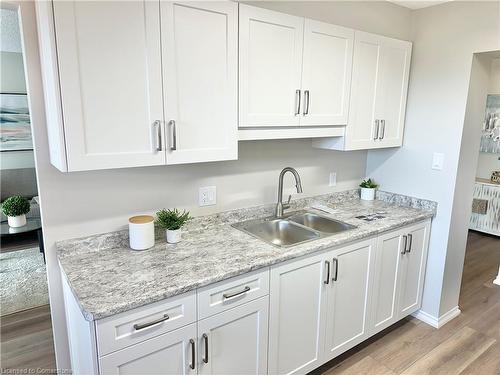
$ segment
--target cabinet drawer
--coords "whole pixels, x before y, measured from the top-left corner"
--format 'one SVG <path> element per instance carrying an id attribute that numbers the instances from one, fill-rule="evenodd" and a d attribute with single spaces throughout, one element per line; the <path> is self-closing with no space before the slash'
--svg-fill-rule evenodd
<path id="1" fill-rule="evenodd" d="M 196 302 L 195 291 L 178 296 L 116 315 L 96 322 L 97 339 L 99 356 L 101 356 L 143 341 L 196 321 Z"/>
<path id="2" fill-rule="evenodd" d="M 265 270 L 261 270 L 240 276 L 205 287 L 198 290 L 198 318 L 201 319 L 226 310 L 263 296 L 269 294 L 269 270 L 267 267 Z"/>

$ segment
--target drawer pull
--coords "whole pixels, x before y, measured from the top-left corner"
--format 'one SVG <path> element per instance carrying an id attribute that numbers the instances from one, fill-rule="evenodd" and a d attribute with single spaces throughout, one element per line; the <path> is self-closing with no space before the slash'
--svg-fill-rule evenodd
<path id="1" fill-rule="evenodd" d="M 208 336 L 207 334 L 203 334 L 202 337 L 204 341 L 204 357 L 202 359 L 204 363 L 208 363 L 208 355 L 209 357 L 208 350 Z"/>
<path id="2" fill-rule="evenodd" d="M 412 234 L 408 234 L 408 243 L 409 243 L 407 252 L 410 253 L 412 249 Z"/>
<path id="3" fill-rule="evenodd" d="M 334 281 L 338 281 L 338 260 L 337 258 L 333 258 L 333 262 L 332 260 L 334 267 L 334 275 L 332 277 L 332 282 Z"/>
<path id="4" fill-rule="evenodd" d="M 151 326 L 158 324 L 165 321 L 169 319 L 169 318 L 168 314 L 164 314 L 164 316 L 163 317 L 150 322 L 145 323 L 141 324 L 134 324 L 133 328 L 137 331 L 140 330 L 144 329 Z"/>
<path id="5" fill-rule="evenodd" d="M 191 351 L 191 362 L 189 366 L 191 369 L 195 369 L 196 358 L 195 351 L 195 341 L 192 339 L 190 339 Z"/>
<path id="6" fill-rule="evenodd" d="M 230 299 L 238 296 L 247 292 L 251 290 L 252 289 L 248 286 L 245 286 L 243 290 L 233 293 L 230 294 L 226 293 L 223 294 L 223 298 L 226 299 Z"/>
<path id="7" fill-rule="evenodd" d="M 408 240 L 407 235 L 403 235 L 404 245 L 402 246 L 403 250 L 402 249 L 401 253 L 403 256 L 407 251 L 407 246 Z"/>

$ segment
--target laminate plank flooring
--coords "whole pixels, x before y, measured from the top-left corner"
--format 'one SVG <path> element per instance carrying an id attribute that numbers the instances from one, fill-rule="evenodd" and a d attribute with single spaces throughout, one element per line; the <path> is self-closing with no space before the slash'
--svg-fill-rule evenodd
<path id="1" fill-rule="evenodd" d="M 0 321 L 1 325 L 0 332 L 1 363 L 0 361 L 1 373 L 15 373 L 17 372 L 9 372 L 10 369 L 22 370 L 27 369 L 37 369 L 38 373 L 56 373 L 46 371 L 54 371 L 56 367 L 54 349 L 50 311 L 49 305 L 43 306 L 7 315 L 1 317 Z M 29 373 L 20 371 L 18 373 Z"/>
<path id="2" fill-rule="evenodd" d="M 500 287 L 493 284 L 500 262 L 500 238 L 470 231 L 468 238 L 459 305 L 462 312 L 459 316 L 439 329 L 435 329 L 414 318 L 410 317 L 380 333 L 367 343 L 363 343 L 318 369 L 313 373 L 327 375 L 376 374 L 386 370 L 387 374 L 420 375 L 426 374 L 453 375 L 500 375 Z"/>

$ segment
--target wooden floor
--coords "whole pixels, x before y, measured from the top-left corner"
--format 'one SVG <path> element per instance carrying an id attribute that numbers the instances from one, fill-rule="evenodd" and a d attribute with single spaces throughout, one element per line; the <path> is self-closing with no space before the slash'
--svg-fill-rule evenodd
<path id="1" fill-rule="evenodd" d="M 500 287 L 493 284 L 500 262 L 500 239 L 470 231 L 468 242 L 459 304 L 462 314 L 438 330 L 431 327 L 414 318 L 408 318 L 341 356 L 328 363 L 313 373 L 328 375 L 392 375 L 396 374 L 413 375 L 434 374 L 453 375 L 457 374 L 468 375 L 500 375 Z"/>
<path id="2" fill-rule="evenodd" d="M 406 319 L 320 368 L 313 374 L 338 375 L 392 375 L 396 374 L 493 375 L 500 375 L 500 287 L 492 284 L 500 262 L 500 239 L 470 231 L 468 242 L 460 300 L 461 315 L 438 330 L 431 327 L 413 318 Z M 1 368 L 30 368 L 55 369 L 55 364 L 49 308 L 46 306 L 1 317 Z"/>
<path id="3" fill-rule="evenodd" d="M 55 369 L 56 365 L 55 360 L 50 309 L 48 305 L 43 306 L 7 315 L 0 318 L 1 325 L 0 332 L 1 356 L 1 373 L 9 373 L 3 369 L 42 369 L 37 373 L 48 373 L 43 371 Z"/>

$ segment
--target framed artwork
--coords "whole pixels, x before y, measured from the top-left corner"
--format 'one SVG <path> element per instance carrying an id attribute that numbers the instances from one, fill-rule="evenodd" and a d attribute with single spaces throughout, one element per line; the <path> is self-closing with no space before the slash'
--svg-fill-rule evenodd
<path id="1" fill-rule="evenodd" d="M 0 94 L 0 152 L 13 151 L 33 150 L 33 146 L 28 105 L 27 94 L 12 94 Z"/>
<path id="2" fill-rule="evenodd" d="M 485 120 L 483 124 L 480 147 L 480 152 L 500 154 L 500 95 L 488 95 L 487 98 Z"/>

